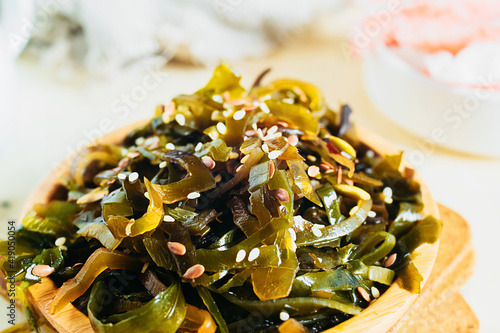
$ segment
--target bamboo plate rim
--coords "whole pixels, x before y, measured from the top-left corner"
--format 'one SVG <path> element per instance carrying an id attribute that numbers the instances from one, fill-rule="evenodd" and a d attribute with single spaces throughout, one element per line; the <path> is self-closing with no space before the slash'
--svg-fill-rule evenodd
<path id="1" fill-rule="evenodd" d="M 418 295 L 412 294 L 401 288 L 398 279 L 391 285 L 389 289 L 359 314 L 338 325 L 323 332 L 324 333 L 336 333 L 340 332 L 351 333 L 378 333 L 387 332 L 405 313 L 415 301 Z M 70 303 L 62 310 L 53 316 L 50 312 L 50 303 L 57 289 L 49 278 L 43 278 L 41 283 L 33 285 L 28 289 L 30 298 L 41 315 L 59 332 L 69 333 L 77 331 L 82 333 L 93 332 L 89 319 Z M 68 174 L 71 161 L 79 152 L 71 155 L 48 175 L 35 189 L 30 195 L 23 208 L 20 216 L 20 220 L 29 209 L 36 203 L 44 203 L 49 200 L 59 179 Z M 421 285 L 423 287 L 431 272 L 439 247 L 439 241 L 433 244 L 425 244 L 417 249 L 418 255 L 414 262 L 423 278 Z M 394 154 L 399 152 L 383 138 L 361 126 L 356 125 L 356 129 L 361 141 L 366 144 L 373 150 L 381 154 Z M 91 144 L 108 143 L 120 144 L 128 132 L 148 121 L 141 121 L 121 128 L 102 137 Z M 422 196 L 425 207 L 424 211 L 426 215 L 433 215 L 439 219 L 439 210 L 427 186 L 416 171 L 415 179 L 421 183 Z M 407 162 L 403 160 L 403 165 L 410 166 Z"/>

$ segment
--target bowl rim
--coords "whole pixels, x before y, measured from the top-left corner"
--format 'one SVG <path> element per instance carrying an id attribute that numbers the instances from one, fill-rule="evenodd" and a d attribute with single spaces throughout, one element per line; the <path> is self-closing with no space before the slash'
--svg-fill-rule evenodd
<path id="1" fill-rule="evenodd" d="M 377 299 L 372 301 L 370 305 L 359 314 L 338 325 L 324 331 L 322 333 L 353 332 L 367 332 L 376 333 L 387 332 L 400 319 L 416 300 L 419 294 L 412 294 L 401 288 L 399 278 Z M 58 332 L 73 332 L 75 327 L 79 327 L 78 333 L 93 332 L 89 319 L 70 303 L 58 313 L 53 315 L 50 311 L 50 303 L 53 295 L 57 289 L 53 282 L 48 278 L 43 278 L 41 283 L 31 286 L 28 290 L 28 294 L 37 309 Z M 50 199 L 58 181 L 69 173 L 71 162 L 81 151 L 77 151 L 69 156 L 44 179 L 30 194 L 21 212 L 19 222 L 25 213 L 30 210 L 33 204 L 46 202 Z M 423 278 L 420 287 L 424 287 L 433 267 L 439 247 L 439 241 L 433 244 L 424 244 L 415 251 L 419 254 L 414 263 Z M 355 128 L 361 141 L 374 151 L 383 154 L 396 154 L 400 152 L 384 139 L 367 129 L 356 124 Z M 150 121 L 144 120 L 126 126 L 107 134 L 93 142 L 89 146 L 101 143 L 110 143 L 119 144 L 131 130 Z M 436 203 L 432 197 L 429 189 L 418 173 L 415 171 L 415 179 L 420 183 L 424 205 L 424 211 L 426 215 L 432 215 L 439 219 L 439 211 Z M 403 161 L 403 166 L 410 166 L 407 161 Z"/>

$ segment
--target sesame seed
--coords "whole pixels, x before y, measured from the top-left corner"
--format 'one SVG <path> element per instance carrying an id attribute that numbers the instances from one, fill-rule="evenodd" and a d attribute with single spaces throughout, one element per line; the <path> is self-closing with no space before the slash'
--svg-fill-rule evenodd
<path id="1" fill-rule="evenodd" d="M 141 145 L 145 142 L 145 138 L 144 137 L 140 137 L 135 140 L 135 144 L 138 146 Z"/>
<path id="2" fill-rule="evenodd" d="M 321 224 L 314 224 L 313 226 L 319 229 L 321 229 L 325 228 L 325 225 Z"/>
<path id="3" fill-rule="evenodd" d="M 226 110 L 222 112 L 222 115 L 227 118 L 229 116 L 230 112 L 229 110 Z M 229 108 L 233 106 L 229 104 L 230 105 L 226 105 L 227 108 Z"/>
<path id="4" fill-rule="evenodd" d="M 264 135 L 263 132 L 264 131 L 260 128 L 258 128 L 257 131 L 258 136 L 262 139 Z"/>
<path id="5" fill-rule="evenodd" d="M 174 144 L 172 143 L 167 143 L 165 147 L 170 150 L 175 150 L 176 148 Z"/>
<path id="6" fill-rule="evenodd" d="M 248 159 L 250 156 L 251 155 L 245 155 L 241 160 L 240 162 L 244 164 Z"/>
<path id="7" fill-rule="evenodd" d="M 200 197 L 200 193 L 196 192 L 192 192 L 188 194 L 187 197 L 189 199 L 195 199 Z"/>
<path id="8" fill-rule="evenodd" d="M 376 212 L 372 211 L 369 211 L 367 214 L 367 216 L 372 218 L 376 217 Z"/>
<path id="9" fill-rule="evenodd" d="M 186 252 L 186 248 L 183 244 L 176 242 L 168 242 L 167 245 L 170 251 L 175 255 L 184 255 Z"/>
<path id="10" fill-rule="evenodd" d="M 290 234 L 292 241 L 296 242 L 294 241 L 296 241 L 296 233 L 294 229 L 290 228 L 288 230 Z"/>
<path id="11" fill-rule="evenodd" d="M 291 135 L 287 138 L 288 144 L 290 144 L 292 146 L 296 146 L 298 144 L 299 140 L 297 136 L 295 135 Z"/>
<path id="12" fill-rule="evenodd" d="M 275 170 L 275 166 L 273 161 L 271 161 L 273 160 L 269 161 L 270 165 L 269 172 L 269 179 L 270 179 L 274 176 Z"/>
<path id="13" fill-rule="evenodd" d="M 267 135 L 271 135 L 275 134 L 278 130 L 278 127 L 275 125 L 273 126 L 267 131 Z"/>
<path id="14" fill-rule="evenodd" d="M 141 270 L 141 273 L 144 273 L 147 269 L 149 265 L 149 262 L 146 262 L 143 266 Z"/>
<path id="15" fill-rule="evenodd" d="M 359 208 L 359 206 L 355 206 L 350 210 L 349 215 L 352 216 L 358 212 Z"/>
<path id="16" fill-rule="evenodd" d="M 238 166 L 235 171 L 238 172 L 243 168 L 243 164 L 242 164 Z"/>
<path id="17" fill-rule="evenodd" d="M 184 126 L 186 121 L 184 115 L 183 115 L 179 113 L 175 115 L 175 119 L 179 125 Z"/>
<path id="18" fill-rule="evenodd" d="M 384 199 L 385 203 L 390 204 L 394 203 L 393 202 L 393 201 L 392 197 L 387 197 Z"/>
<path id="19" fill-rule="evenodd" d="M 312 155 L 308 155 L 307 158 L 308 160 L 312 162 L 316 162 L 317 160 L 317 158 L 316 157 Z"/>
<path id="20" fill-rule="evenodd" d="M 253 123 L 252 126 L 253 129 L 257 131 L 258 128 L 256 123 Z"/>
<path id="21" fill-rule="evenodd" d="M 369 149 L 366 153 L 366 157 L 371 158 L 373 158 L 375 155 L 374 151 L 370 150 Z"/>
<path id="22" fill-rule="evenodd" d="M 222 134 L 225 134 L 226 130 L 226 127 L 224 123 L 220 122 L 218 123 L 217 123 L 216 127 L 218 132 Z"/>
<path id="23" fill-rule="evenodd" d="M 238 251 L 236 258 L 236 262 L 240 262 L 244 260 L 246 256 L 246 251 L 242 249 Z"/>
<path id="24" fill-rule="evenodd" d="M 243 110 L 238 110 L 240 111 L 235 112 L 233 116 L 233 119 L 236 120 L 240 120 L 244 118 L 246 114 L 247 113 Z"/>
<path id="25" fill-rule="evenodd" d="M 271 159 L 275 159 L 281 155 L 281 152 L 276 150 L 277 151 L 273 151 L 268 154 L 268 157 Z"/>
<path id="26" fill-rule="evenodd" d="M 322 235 L 322 233 L 320 229 L 315 226 L 311 228 L 311 229 L 313 233 L 316 237 L 321 237 Z"/>
<path id="27" fill-rule="evenodd" d="M 279 316 L 280 318 L 280 320 L 285 321 L 289 319 L 290 317 L 291 316 L 287 313 L 289 312 L 287 312 L 283 310 L 284 311 L 281 311 Z"/>
<path id="28" fill-rule="evenodd" d="M 168 215 L 165 215 L 163 219 L 163 221 L 168 222 L 174 222 L 175 220 L 172 216 Z"/>
<path id="29" fill-rule="evenodd" d="M 146 192 L 148 191 L 144 192 L 144 196 L 148 199 L 150 200 L 150 197 L 148 192 Z"/>
<path id="30" fill-rule="evenodd" d="M 244 132 L 244 135 L 250 137 L 256 136 L 258 135 L 257 131 L 253 130 L 248 130 Z"/>
<path id="31" fill-rule="evenodd" d="M 139 176 L 140 175 L 136 172 L 132 172 L 128 177 L 130 183 L 134 183 L 138 180 Z"/>
<path id="32" fill-rule="evenodd" d="M 371 292 L 373 297 L 375 298 L 379 298 L 380 296 L 380 291 L 378 290 L 379 289 L 373 286 L 372 288 L 371 286 Z"/>
<path id="33" fill-rule="evenodd" d="M 279 189 L 276 189 L 275 195 L 278 200 L 282 202 L 288 202 L 290 201 L 290 197 L 288 192 L 285 189 L 281 188 L 277 188 Z"/>
<path id="34" fill-rule="evenodd" d="M 215 166 L 215 162 L 211 157 L 207 156 L 203 156 L 201 159 L 203 163 L 208 169 L 212 170 Z"/>
<path id="35" fill-rule="evenodd" d="M 238 159 L 240 155 L 238 154 L 240 153 L 235 152 L 231 152 L 229 155 L 229 159 Z"/>
<path id="36" fill-rule="evenodd" d="M 192 266 L 188 269 L 186 271 L 183 276 L 186 279 L 195 279 L 199 277 L 205 272 L 205 268 L 204 266 L 200 264 L 195 264 L 197 265 Z"/>
<path id="37" fill-rule="evenodd" d="M 53 267 L 46 265 L 36 265 L 32 270 L 32 275 L 34 275 L 40 277 L 44 277 L 48 276 L 53 273 L 55 269 Z"/>
<path id="38" fill-rule="evenodd" d="M 65 251 L 69 250 L 68 249 L 65 245 L 61 245 L 60 247 L 59 245 L 60 250 Z"/>
<path id="39" fill-rule="evenodd" d="M 260 106 L 260 107 L 263 112 L 268 114 L 269 112 L 270 114 L 270 111 L 268 107 L 265 103 L 261 103 Z"/>
<path id="40" fill-rule="evenodd" d="M 214 179 L 215 179 L 215 180 L 217 183 L 221 181 L 222 180 L 222 176 L 219 174 L 217 174 Z"/>
<path id="41" fill-rule="evenodd" d="M 255 248 L 251 250 L 248 257 L 248 261 L 252 261 L 256 259 L 257 259 L 260 254 L 260 250 L 259 248 Z"/>
<path id="42" fill-rule="evenodd" d="M 221 103 L 225 102 L 224 101 L 221 95 L 216 94 L 212 96 L 212 99 L 216 102 Z"/>
<path id="43" fill-rule="evenodd" d="M 315 177 L 320 173 L 320 171 L 319 167 L 318 167 L 314 165 L 308 168 L 307 172 L 309 176 L 314 178 Z"/>
<path id="44" fill-rule="evenodd" d="M 202 151 L 200 150 L 204 147 L 203 146 L 202 142 L 198 142 L 196 146 L 195 147 L 195 151 Z"/>
<path id="45" fill-rule="evenodd" d="M 281 100 L 283 101 L 282 102 L 289 104 L 294 104 L 294 100 L 291 98 L 285 98 Z"/>
<path id="46" fill-rule="evenodd" d="M 371 300 L 371 299 L 367 291 L 363 288 L 362 287 L 358 287 L 357 290 L 358 292 L 362 297 L 364 299 L 368 302 L 372 301 Z"/>
<path id="47" fill-rule="evenodd" d="M 392 188 L 388 187 L 386 187 L 383 189 L 383 193 L 386 197 L 391 198 L 392 198 L 393 193 Z"/>
<path id="48" fill-rule="evenodd" d="M 387 258 L 384 262 L 383 266 L 387 268 L 388 267 L 392 266 L 395 262 L 397 258 L 397 254 L 395 253 L 394 253 L 388 257 Z"/>
<path id="49" fill-rule="evenodd" d="M 267 153 L 269 152 L 269 148 L 267 144 L 264 143 L 262 146 L 262 150 Z"/>
<path id="50" fill-rule="evenodd" d="M 164 161 L 159 164 L 159 168 L 166 168 L 167 167 L 167 163 L 168 162 Z"/>
<path id="51" fill-rule="evenodd" d="M 59 247 L 65 244 L 66 240 L 66 238 L 64 237 L 59 237 L 61 238 L 57 238 L 55 242 L 55 246 Z"/>

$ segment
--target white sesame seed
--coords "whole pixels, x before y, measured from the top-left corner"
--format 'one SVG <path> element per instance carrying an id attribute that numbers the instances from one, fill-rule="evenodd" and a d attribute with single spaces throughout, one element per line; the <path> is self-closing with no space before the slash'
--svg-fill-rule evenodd
<path id="1" fill-rule="evenodd" d="M 67 251 L 68 249 L 65 245 L 61 245 L 60 247 L 59 245 L 60 250 Z"/>
<path id="2" fill-rule="evenodd" d="M 66 238 L 64 237 L 59 237 L 61 238 L 57 238 L 55 242 L 55 246 L 59 247 L 65 244 L 66 240 Z"/>
<path id="3" fill-rule="evenodd" d="M 175 119 L 179 125 L 184 126 L 186 121 L 184 115 L 183 115 L 179 113 L 175 115 Z"/>
<path id="4" fill-rule="evenodd" d="M 387 197 L 384 199 L 385 203 L 390 204 L 394 203 L 393 202 L 393 201 L 392 197 Z"/>
<path id="5" fill-rule="evenodd" d="M 288 230 L 290 234 L 292 241 L 294 241 L 295 243 L 296 239 L 296 231 L 295 233 L 294 229 L 290 228 Z"/>
<path id="6" fill-rule="evenodd" d="M 118 179 L 122 181 L 126 179 L 127 177 L 128 176 L 124 173 L 119 173 L 118 175 Z"/>
<path id="7" fill-rule="evenodd" d="M 375 298 L 379 298 L 380 296 L 380 291 L 378 290 L 379 289 L 373 286 L 372 288 L 371 286 L 371 292 L 373 297 Z"/>
<path id="8" fill-rule="evenodd" d="M 260 128 L 258 128 L 257 131 L 258 136 L 262 139 L 263 139 L 264 135 L 262 129 Z"/>
<path id="9" fill-rule="evenodd" d="M 144 196 L 149 200 L 150 198 L 149 194 L 146 190 L 146 192 L 144 192 Z"/>
<path id="10" fill-rule="evenodd" d="M 311 229 L 313 233 L 316 237 L 321 237 L 322 235 L 322 233 L 320 229 L 315 226 Z"/>
<path id="11" fill-rule="evenodd" d="M 175 219 L 171 216 L 169 215 L 165 215 L 163 219 L 163 221 L 168 222 L 175 222 Z"/>
<path id="12" fill-rule="evenodd" d="M 240 111 L 235 112 L 233 116 L 233 119 L 236 120 L 240 120 L 244 118 L 246 114 L 247 113 L 243 110 L 238 110 Z"/>
<path id="13" fill-rule="evenodd" d="M 135 140 L 135 144 L 138 146 L 141 145 L 145 142 L 145 138 L 144 137 L 140 137 Z"/>
<path id="14" fill-rule="evenodd" d="M 269 152 L 269 148 L 267 144 L 264 143 L 262 146 L 262 150 L 267 153 Z"/>
<path id="15" fill-rule="evenodd" d="M 250 156 L 251 155 L 245 155 L 241 160 L 240 162 L 243 164 L 247 161 Z"/>
<path id="16" fill-rule="evenodd" d="M 369 211 L 367 214 L 367 216 L 372 218 L 376 217 L 376 212 L 372 211 Z"/>
<path id="17" fill-rule="evenodd" d="M 279 151 L 273 151 L 268 154 L 269 159 L 275 159 L 281 155 L 281 152 Z"/>
<path id="18" fill-rule="evenodd" d="M 176 148 L 174 144 L 172 143 L 167 143 L 165 147 L 170 150 L 175 150 Z"/>
<path id="19" fill-rule="evenodd" d="M 383 194 L 387 197 L 391 198 L 393 194 L 393 192 L 391 188 L 389 187 L 385 187 L 383 190 Z"/>
<path id="20" fill-rule="evenodd" d="M 355 206 L 350 210 L 349 215 L 351 216 L 355 214 L 356 214 L 359 209 L 359 206 Z"/>
<path id="21" fill-rule="evenodd" d="M 222 134 L 225 134 L 226 130 L 226 127 L 224 123 L 220 122 L 218 123 L 217 123 L 216 127 L 218 132 Z"/>
<path id="22" fill-rule="evenodd" d="M 263 112 L 268 114 L 269 112 L 270 114 L 270 111 L 268 107 L 265 103 L 261 103 L 260 106 L 260 107 Z"/>
<path id="23" fill-rule="evenodd" d="M 187 197 L 189 199 L 195 199 L 200 197 L 200 193 L 196 192 L 192 192 L 188 194 Z"/>
<path id="24" fill-rule="evenodd" d="M 281 100 L 283 101 L 282 102 L 289 104 L 294 104 L 294 100 L 290 98 L 285 98 Z"/>
<path id="25" fill-rule="evenodd" d="M 285 321 L 289 319 L 290 317 L 288 313 L 289 312 L 287 312 L 283 310 L 284 311 L 281 311 L 279 316 L 280 318 L 280 320 Z"/>
<path id="26" fill-rule="evenodd" d="M 236 152 L 231 152 L 229 155 L 229 159 L 235 159 L 239 158 L 239 154 Z"/>
<path id="27" fill-rule="evenodd" d="M 167 167 L 167 163 L 168 162 L 164 161 L 159 164 L 159 168 L 166 168 Z"/>
<path id="28" fill-rule="evenodd" d="M 195 147 L 195 151 L 202 151 L 200 150 L 204 147 L 203 146 L 202 142 L 198 142 L 196 146 Z"/>
<path id="29" fill-rule="evenodd" d="M 258 129 L 257 124 L 255 123 L 253 123 L 252 126 L 253 129 L 256 130 Z"/>
<path id="30" fill-rule="evenodd" d="M 326 228 L 325 227 L 325 225 L 321 224 L 314 224 L 313 227 L 320 229 Z"/>
<path id="31" fill-rule="evenodd" d="M 222 113 L 223 116 L 227 118 L 229 116 L 230 112 L 229 110 L 224 110 Z M 232 106 L 229 104 L 227 104 L 226 107 L 229 108 Z"/>
<path id="32" fill-rule="evenodd" d="M 252 261 L 256 259 L 257 259 L 260 254 L 260 250 L 259 248 L 255 248 L 251 250 L 248 257 L 248 261 Z"/>
<path id="33" fill-rule="evenodd" d="M 267 131 L 267 135 L 271 135 L 275 134 L 278 130 L 278 127 L 275 125 L 273 126 Z"/>
<path id="34" fill-rule="evenodd" d="M 140 175 L 136 172 L 134 172 L 130 174 L 128 178 L 130 183 L 134 183 L 138 180 L 139 176 Z"/>
<path id="35" fill-rule="evenodd" d="M 216 102 L 221 103 L 225 102 L 224 101 L 221 95 L 216 94 L 212 96 L 212 99 Z"/>
<path id="36" fill-rule="evenodd" d="M 366 153 L 366 157 L 371 158 L 373 158 L 375 155 L 374 151 L 370 150 L 369 149 Z"/>
<path id="37" fill-rule="evenodd" d="M 246 251 L 242 249 L 243 250 L 238 251 L 236 258 L 236 262 L 240 262 L 244 260 L 246 256 Z"/>
<path id="38" fill-rule="evenodd" d="M 239 172 L 243 167 L 243 165 L 239 165 L 235 170 L 237 172 Z"/>

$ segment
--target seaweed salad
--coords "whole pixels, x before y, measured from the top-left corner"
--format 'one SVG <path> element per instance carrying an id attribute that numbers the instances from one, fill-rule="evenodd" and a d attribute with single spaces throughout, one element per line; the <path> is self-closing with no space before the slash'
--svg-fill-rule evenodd
<path id="1" fill-rule="evenodd" d="M 205 87 L 192 94 L 178 95 L 168 104 L 157 107 L 153 119 L 138 125 L 118 144 L 96 143 L 75 156 L 67 176 L 61 179 L 49 202 L 35 205 L 15 232 L 16 248 L 11 259 L 3 258 L 1 268 L 6 279 L 16 281 L 16 297 L 23 302 L 32 331 L 43 322 L 23 292 L 34 284 L 49 280 L 58 288 L 50 304 L 50 312 L 57 313 L 70 303 L 87 316 L 96 332 L 320 332 L 353 317 L 379 298 L 395 281 L 412 293 L 418 293 L 422 279 L 414 263 L 414 250 L 423 244 L 437 242 L 442 223 L 434 217 L 425 215 L 420 185 L 411 168 L 402 166 L 402 154 L 382 156 L 358 135 L 352 125 L 350 106 L 341 104 L 337 111 L 328 107 L 321 92 L 314 85 L 291 79 L 283 79 L 264 84 L 265 71 L 247 91 L 241 86 L 239 73 L 226 64 L 220 64 Z M 0 242 L 0 255 L 9 256 L 9 241 Z"/>

